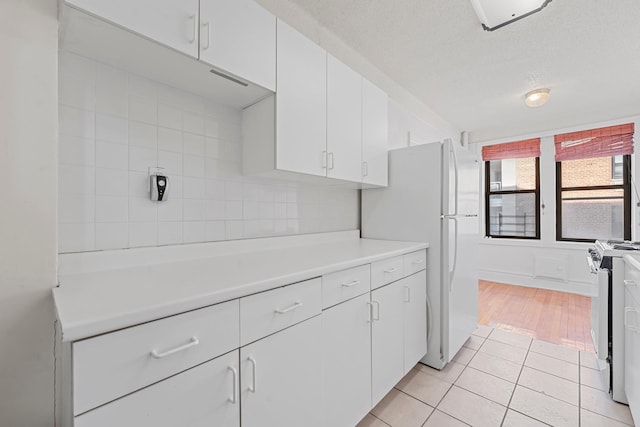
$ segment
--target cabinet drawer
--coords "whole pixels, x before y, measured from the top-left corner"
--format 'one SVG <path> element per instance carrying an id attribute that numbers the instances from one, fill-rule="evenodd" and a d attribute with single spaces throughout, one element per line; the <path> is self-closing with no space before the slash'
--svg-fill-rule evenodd
<path id="1" fill-rule="evenodd" d="M 242 346 L 307 319 L 321 312 L 321 278 L 315 278 L 310 280 L 245 297 L 240 299 L 240 337 Z"/>
<path id="2" fill-rule="evenodd" d="M 403 256 L 403 260 L 404 276 L 408 276 L 415 273 L 426 269 L 427 255 L 426 249 L 407 254 Z"/>
<path id="3" fill-rule="evenodd" d="M 403 256 L 399 256 L 376 262 L 371 264 L 371 289 L 375 289 L 379 287 L 400 279 L 403 277 Z"/>
<path id="4" fill-rule="evenodd" d="M 74 416 L 141 388 L 239 347 L 239 303 L 235 300 L 148 323 L 73 343 L 73 370 Z"/>
<path id="5" fill-rule="evenodd" d="M 370 265 L 365 265 L 329 274 L 322 277 L 322 307 L 323 309 L 370 291 L 371 280 Z"/>
<path id="6" fill-rule="evenodd" d="M 162 381 L 76 417 L 74 421 L 74 427 L 150 426 L 157 427 L 198 426 L 239 426 L 240 416 L 238 391 L 238 363 L 239 351 L 236 350 Z"/>

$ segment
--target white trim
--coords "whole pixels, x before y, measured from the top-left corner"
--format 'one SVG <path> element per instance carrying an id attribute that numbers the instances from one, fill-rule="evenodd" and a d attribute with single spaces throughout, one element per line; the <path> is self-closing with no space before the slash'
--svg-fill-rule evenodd
<path id="1" fill-rule="evenodd" d="M 510 272 L 493 270 L 484 270 L 480 269 L 478 273 L 478 279 L 483 280 L 519 286 L 544 289 L 563 292 L 592 297 L 597 295 L 597 285 L 584 282 L 555 280 L 536 278 L 530 275 L 524 274 L 518 274 Z"/>

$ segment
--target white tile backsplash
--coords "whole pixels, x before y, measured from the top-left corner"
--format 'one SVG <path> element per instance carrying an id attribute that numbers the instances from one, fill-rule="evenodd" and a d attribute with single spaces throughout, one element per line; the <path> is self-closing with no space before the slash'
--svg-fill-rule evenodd
<path id="1" fill-rule="evenodd" d="M 216 102 L 97 62 L 68 52 L 61 51 L 59 73 L 59 249 L 61 253 L 225 240 L 353 229 L 359 226 L 358 191 L 242 176 L 241 111 Z M 160 203 L 149 200 L 149 167 L 162 167 L 169 178 L 168 201 Z"/>

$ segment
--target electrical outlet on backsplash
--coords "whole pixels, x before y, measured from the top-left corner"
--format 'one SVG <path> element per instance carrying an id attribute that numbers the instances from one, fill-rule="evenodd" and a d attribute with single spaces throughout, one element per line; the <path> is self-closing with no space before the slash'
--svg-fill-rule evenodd
<path id="1" fill-rule="evenodd" d="M 358 190 L 252 178 L 242 176 L 241 114 L 238 110 L 172 87 L 127 72 L 66 51 L 59 51 L 59 171 L 58 200 L 59 253 L 63 253 L 201 242 L 354 229 L 359 225 Z M 162 167 L 171 184 L 170 197 L 161 203 L 151 201 L 149 195 L 149 168 Z"/>

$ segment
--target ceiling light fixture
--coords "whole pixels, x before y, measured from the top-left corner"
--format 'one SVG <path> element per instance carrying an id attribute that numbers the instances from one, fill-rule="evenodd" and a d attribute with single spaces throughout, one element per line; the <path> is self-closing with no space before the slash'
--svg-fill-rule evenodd
<path id="1" fill-rule="evenodd" d="M 526 17 L 542 10 L 552 0 L 520 0 L 516 1 L 510 0 L 470 0 L 473 7 L 485 31 L 493 31 L 506 25 Z"/>
<path id="2" fill-rule="evenodd" d="M 529 107 L 539 107 L 545 104 L 548 100 L 550 96 L 550 89 L 546 88 L 541 88 L 528 92 L 525 96 L 525 104 Z"/>

